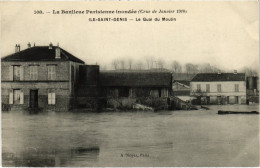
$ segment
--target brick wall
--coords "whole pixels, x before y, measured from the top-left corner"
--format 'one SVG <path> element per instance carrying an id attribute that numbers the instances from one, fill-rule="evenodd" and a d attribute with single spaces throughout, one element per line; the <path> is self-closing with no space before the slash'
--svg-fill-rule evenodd
<path id="1" fill-rule="evenodd" d="M 19 89 L 23 92 L 24 98 L 24 103 L 20 105 L 23 108 L 29 107 L 29 103 L 30 91 L 31 89 L 35 89 L 38 90 L 38 104 L 40 108 L 52 109 L 61 110 L 67 110 L 71 107 L 70 102 L 72 98 L 71 96 L 70 98 L 69 86 L 69 82 L 2 82 L 1 97 L 2 95 L 2 103 L 7 104 L 9 104 L 9 95 L 13 90 L 14 89 Z M 55 97 L 56 97 L 55 101 L 55 105 L 48 105 L 48 90 L 51 89 L 55 92 Z"/>
<path id="2" fill-rule="evenodd" d="M 69 80 L 70 78 L 70 68 L 69 66 L 70 62 L 68 61 L 57 61 L 53 62 L 2 62 L 1 65 L 1 72 L 2 70 L 1 76 L 1 80 L 4 81 L 10 81 L 10 75 L 12 75 L 10 71 L 10 67 L 14 65 L 20 65 L 23 70 L 23 81 L 30 81 L 30 65 L 37 65 L 38 67 L 38 80 L 42 80 L 46 81 L 48 80 L 47 65 L 56 65 L 56 80 Z"/>
<path id="3" fill-rule="evenodd" d="M 40 108 L 43 108 L 59 110 L 67 110 L 70 108 L 74 107 L 75 101 L 75 88 L 77 88 L 77 82 L 79 77 L 78 75 L 78 67 L 82 64 L 69 61 L 57 61 L 51 62 L 47 61 L 43 62 L 2 62 L 1 65 L 2 74 L 1 72 L 2 82 L 2 103 L 9 104 L 9 94 L 15 89 L 21 89 L 23 93 L 24 97 L 24 104 L 18 106 L 25 107 L 29 107 L 29 101 L 30 89 L 38 89 L 38 104 Z M 20 76 L 22 76 L 20 81 L 14 81 L 9 77 L 14 75 L 11 69 L 13 65 L 20 65 L 22 72 Z M 38 80 L 30 80 L 30 66 L 35 64 L 38 68 Z M 55 65 L 56 72 L 56 76 L 55 80 L 48 80 L 48 65 Z M 56 99 L 55 105 L 48 105 L 48 90 L 52 88 L 55 93 L 55 101 Z M 74 75 L 71 74 L 72 70 L 72 67 L 74 67 Z M 74 77 L 74 79 L 71 78 Z"/>

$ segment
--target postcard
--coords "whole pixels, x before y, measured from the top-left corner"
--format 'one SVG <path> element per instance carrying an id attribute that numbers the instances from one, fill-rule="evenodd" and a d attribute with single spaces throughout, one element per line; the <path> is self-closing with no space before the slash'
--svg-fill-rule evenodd
<path id="1" fill-rule="evenodd" d="M 0 49 L 1 57 L 1 137 L 2 145 L 1 162 L 3 167 L 252 167 L 259 166 L 259 1 L 85 1 L 0 1 L 1 37 Z"/>

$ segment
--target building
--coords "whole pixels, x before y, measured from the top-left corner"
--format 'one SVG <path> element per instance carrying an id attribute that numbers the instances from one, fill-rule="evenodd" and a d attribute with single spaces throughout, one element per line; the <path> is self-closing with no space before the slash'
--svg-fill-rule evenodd
<path id="1" fill-rule="evenodd" d="M 239 73 L 236 72 L 232 73 L 202 73 L 198 74 L 191 80 L 190 85 L 190 96 L 195 97 L 196 97 L 200 100 L 202 104 L 245 104 L 246 102 L 246 81 L 245 74 L 243 73 Z"/>
<path id="2" fill-rule="evenodd" d="M 76 90 L 78 83 L 78 79 L 79 65 L 85 64 L 84 62 L 58 46 L 54 46 L 51 44 L 48 46 L 32 46 L 28 43 L 28 48 L 20 51 L 20 45 L 15 45 L 15 53 L 11 54 L 1 59 L 1 88 L 2 104 L 10 104 L 11 109 L 16 108 L 43 108 L 61 110 L 67 110 L 73 107 L 75 103 L 76 94 Z"/>
<path id="3" fill-rule="evenodd" d="M 169 96 L 169 92 L 171 92 L 171 73 L 167 72 L 145 72 L 139 71 L 141 72 L 101 72 L 100 75 L 100 83 L 103 89 L 106 96 L 123 97 L 167 97 Z"/>
<path id="4" fill-rule="evenodd" d="M 182 80 L 174 80 L 172 85 L 173 95 L 184 101 L 190 101 L 190 81 Z"/>
<path id="5" fill-rule="evenodd" d="M 132 72 L 100 72 L 100 85 L 102 88 L 102 93 L 108 100 L 108 106 L 110 105 L 114 107 L 119 105 L 126 106 L 130 107 L 132 104 L 137 102 L 143 104 L 153 106 L 152 104 L 156 102 L 157 103 L 162 105 L 162 106 L 167 104 L 167 99 L 172 93 L 172 74 L 169 72 L 157 72 L 136 71 Z"/>
<path id="6" fill-rule="evenodd" d="M 194 98 L 190 97 L 190 83 L 191 79 L 197 74 L 180 73 L 173 73 L 173 83 L 172 85 L 173 95 L 181 100 L 186 101 L 184 102 L 189 102 Z"/>
<path id="7" fill-rule="evenodd" d="M 102 93 L 100 91 L 100 83 L 99 76 L 100 72 L 99 67 L 98 65 L 80 65 L 79 68 L 79 74 L 80 78 L 78 81 L 78 86 L 76 89 L 77 96 L 76 100 L 77 107 L 82 108 L 88 108 L 92 110 L 99 110 L 104 107 L 103 106 L 105 103 L 101 101 L 100 101 L 102 97 Z"/>
<path id="8" fill-rule="evenodd" d="M 259 103 L 259 80 L 257 76 L 248 76 L 246 81 L 247 83 L 246 82 L 247 96 L 247 102 L 250 103 Z"/>

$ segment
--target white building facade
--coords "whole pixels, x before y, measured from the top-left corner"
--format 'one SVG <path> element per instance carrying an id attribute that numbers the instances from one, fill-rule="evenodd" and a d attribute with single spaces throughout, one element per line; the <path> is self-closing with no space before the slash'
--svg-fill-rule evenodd
<path id="1" fill-rule="evenodd" d="M 190 96 L 200 98 L 202 103 L 205 104 L 246 104 L 246 81 L 245 74 L 239 73 L 221 73 L 223 74 L 217 73 L 219 74 L 198 74 L 191 80 L 190 87 Z"/>

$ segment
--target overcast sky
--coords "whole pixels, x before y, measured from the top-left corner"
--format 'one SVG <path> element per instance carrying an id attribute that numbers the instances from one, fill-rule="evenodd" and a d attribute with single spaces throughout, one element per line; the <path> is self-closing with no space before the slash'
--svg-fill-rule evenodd
<path id="1" fill-rule="evenodd" d="M 258 47 L 259 43 L 258 34 L 258 2 L 170 2 L 112 2 L 94 2 L 90 3 L 84 2 L 27 2 L 1 3 L 0 11 L 1 13 L 1 57 L 13 53 L 15 44 L 19 43 L 22 49 L 26 48 L 28 42 L 35 43 L 39 46 L 47 45 L 51 42 L 55 45 L 59 42 L 59 46 L 83 60 L 88 64 L 105 64 L 110 65 L 112 60 L 116 58 L 132 59 L 136 60 L 147 57 L 151 57 L 164 59 L 168 63 L 174 60 L 184 63 L 202 63 L 207 62 L 218 67 L 232 70 L 239 69 L 244 66 L 258 67 L 259 59 L 259 54 Z M 34 9 L 46 11 L 59 10 L 63 9 L 68 10 L 101 10 L 113 10 L 144 9 L 149 10 L 158 9 L 165 9 L 170 10 L 183 9 L 187 10 L 187 14 L 157 14 L 158 17 L 173 17 L 178 20 L 174 22 L 137 22 L 133 21 L 123 22 L 89 22 L 88 17 L 106 17 L 110 15 L 54 15 L 50 14 L 38 15 L 33 14 Z M 111 15 L 111 17 L 126 17 L 131 19 L 147 17 L 157 17 L 153 14 L 144 14 L 140 15 Z"/>

